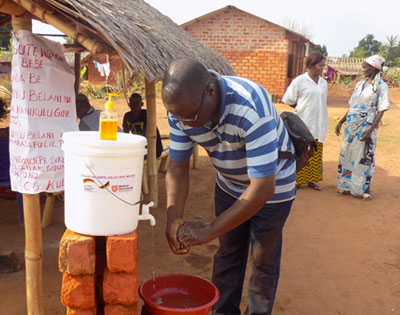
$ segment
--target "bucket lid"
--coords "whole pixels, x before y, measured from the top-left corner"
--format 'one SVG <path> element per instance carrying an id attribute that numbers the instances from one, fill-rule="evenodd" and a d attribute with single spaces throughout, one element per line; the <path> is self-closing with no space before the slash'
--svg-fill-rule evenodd
<path id="1" fill-rule="evenodd" d="M 73 132 L 67 132 L 63 133 L 62 140 L 63 140 L 62 149 L 66 152 L 85 155 L 86 154 L 100 156 L 128 155 L 137 154 L 141 154 L 145 155 L 147 152 L 146 148 L 147 140 L 145 137 L 138 135 L 122 133 L 117 133 L 117 141 L 109 140 L 99 140 L 99 131 L 75 131 Z"/>

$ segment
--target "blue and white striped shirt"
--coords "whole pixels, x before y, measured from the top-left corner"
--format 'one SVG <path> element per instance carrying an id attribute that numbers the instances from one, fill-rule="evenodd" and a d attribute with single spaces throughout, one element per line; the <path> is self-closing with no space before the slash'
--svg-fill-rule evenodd
<path id="1" fill-rule="evenodd" d="M 170 133 L 170 148 L 169 155 L 171 160 L 180 161 L 188 160 L 192 153 L 194 143 L 198 143 L 207 151 L 212 163 L 217 170 L 217 183 L 221 189 L 232 196 L 238 198 L 243 193 L 250 183 L 250 178 L 257 178 L 269 176 L 275 174 L 276 180 L 275 195 L 266 203 L 276 203 L 291 200 L 295 197 L 296 164 L 294 160 L 278 160 L 278 151 L 293 151 L 293 147 L 283 122 L 264 88 L 257 84 L 244 78 L 218 75 L 221 89 L 221 110 L 218 124 L 213 126 L 189 127 L 176 120 L 172 114 L 168 117 Z"/>

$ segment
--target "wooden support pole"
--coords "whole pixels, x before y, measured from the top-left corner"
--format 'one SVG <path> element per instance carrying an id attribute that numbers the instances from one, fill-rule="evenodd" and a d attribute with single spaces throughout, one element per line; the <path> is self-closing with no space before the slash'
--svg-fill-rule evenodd
<path id="1" fill-rule="evenodd" d="M 148 83 L 147 78 L 145 82 L 146 94 L 147 114 L 146 135 L 148 144 L 147 145 L 148 150 L 147 157 L 147 167 L 149 186 L 149 201 L 154 201 L 154 207 L 158 207 L 158 174 L 157 165 L 156 150 L 157 128 L 156 96 L 155 81 L 149 82 Z"/>
<path id="2" fill-rule="evenodd" d="M 24 225 L 25 227 L 25 258 L 26 280 L 27 312 L 28 315 L 43 315 L 42 273 L 42 234 L 40 216 L 40 205 L 39 194 L 23 194 Z M 32 30 L 32 20 L 30 12 L 27 12 L 20 16 L 12 15 L 12 23 L 13 31 L 17 33 L 20 30 Z"/>
<path id="3" fill-rule="evenodd" d="M 81 58 L 81 54 L 79 53 L 75 53 L 74 56 L 74 63 L 75 81 L 74 86 L 75 94 L 77 94 L 79 93 L 80 83 L 80 78 Z"/>
<path id="4" fill-rule="evenodd" d="M 50 225 L 53 212 L 53 210 L 56 198 L 56 194 L 54 193 L 48 193 L 46 199 L 44 207 L 42 221 L 41 226 L 43 229 Z"/>
<path id="5" fill-rule="evenodd" d="M 40 215 L 40 205 L 39 194 L 23 194 L 24 221 L 25 231 L 25 258 L 26 280 L 27 312 L 28 315 L 40 315 L 44 314 L 43 307 L 42 280 L 42 235 Z"/>

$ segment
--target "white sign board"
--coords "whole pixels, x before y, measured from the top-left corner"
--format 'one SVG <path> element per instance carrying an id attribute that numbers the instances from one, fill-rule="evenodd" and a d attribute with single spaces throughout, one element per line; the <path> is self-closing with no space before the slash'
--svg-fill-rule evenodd
<path id="1" fill-rule="evenodd" d="M 10 118 L 10 163 L 11 187 L 13 191 L 32 194 L 43 192 L 54 192 L 64 190 L 64 156 L 61 148 L 63 131 L 78 131 L 75 103 L 74 77 L 66 61 L 60 44 L 37 35 L 29 31 L 23 30 L 13 35 L 12 52 L 12 94 Z"/>

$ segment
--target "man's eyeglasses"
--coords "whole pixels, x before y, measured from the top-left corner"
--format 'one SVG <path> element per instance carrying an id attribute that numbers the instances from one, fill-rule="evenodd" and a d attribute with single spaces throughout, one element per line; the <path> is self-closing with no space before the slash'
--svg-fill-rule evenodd
<path id="1" fill-rule="evenodd" d="M 199 108 L 196 113 L 194 117 L 192 118 L 185 118 L 174 115 L 176 117 L 169 117 L 172 119 L 178 120 L 182 122 L 193 122 L 197 120 L 202 109 L 204 103 L 205 97 L 207 94 L 208 89 L 210 84 L 207 84 L 207 85 L 203 93 L 201 101 Z"/>

